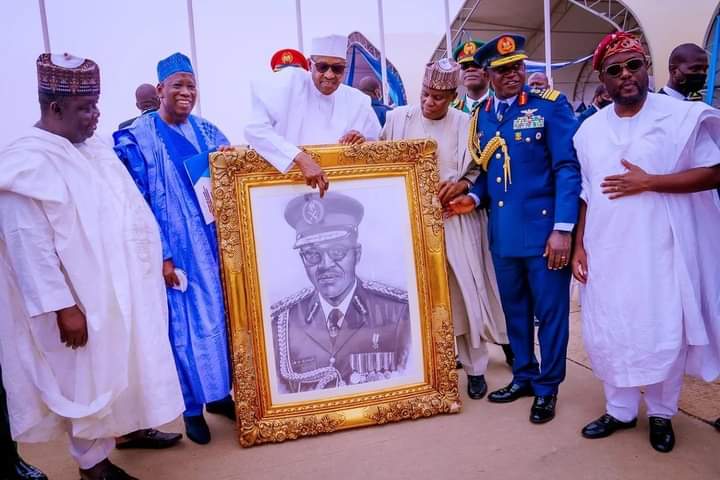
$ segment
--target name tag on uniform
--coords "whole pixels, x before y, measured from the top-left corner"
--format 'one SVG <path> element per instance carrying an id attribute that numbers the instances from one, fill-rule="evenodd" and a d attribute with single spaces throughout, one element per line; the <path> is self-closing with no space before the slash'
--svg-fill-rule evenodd
<path id="1" fill-rule="evenodd" d="M 517 130 L 539 128 L 544 128 L 544 117 L 540 115 L 535 115 L 536 109 L 528 109 L 521 112 L 523 115 L 516 118 L 513 122 L 513 129 Z"/>

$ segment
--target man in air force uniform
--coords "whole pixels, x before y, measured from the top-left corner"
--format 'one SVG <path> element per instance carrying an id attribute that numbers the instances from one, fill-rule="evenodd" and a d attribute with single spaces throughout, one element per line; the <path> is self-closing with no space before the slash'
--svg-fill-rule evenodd
<path id="1" fill-rule="evenodd" d="M 365 210 L 357 200 L 339 193 L 329 192 L 321 199 L 317 193 L 300 195 L 289 202 L 285 210 L 285 219 L 297 231 L 294 248 L 298 250 L 307 275 L 313 285 L 271 306 L 272 314 L 276 364 L 282 391 L 287 393 L 357 384 L 391 378 L 403 370 L 407 361 L 410 338 L 408 301 L 407 292 L 375 282 L 361 280 L 356 275 L 355 269 L 361 257 L 361 246 L 358 242 L 358 226 Z"/>

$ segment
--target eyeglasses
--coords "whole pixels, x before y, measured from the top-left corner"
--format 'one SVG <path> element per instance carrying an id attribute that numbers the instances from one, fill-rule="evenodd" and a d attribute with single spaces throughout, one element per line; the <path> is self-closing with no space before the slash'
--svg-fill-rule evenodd
<path id="1" fill-rule="evenodd" d="M 632 59 L 624 63 L 611 64 L 604 69 L 605 74 L 611 77 L 618 77 L 622 74 L 624 69 L 626 69 L 631 73 L 635 73 L 641 69 L 645 65 L 645 61 L 641 59 Z"/>
<path id="2" fill-rule="evenodd" d="M 333 74 L 337 75 L 341 75 L 345 72 L 346 65 L 342 64 L 330 64 L 323 62 L 314 63 L 314 67 L 318 72 L 323 74 L 327 72 L 328 70 L 332 70 Z"/>
<path id="3" fill-rule="evenodd" d="M 524 62 L 515 62 L 509 64 L 496 67 L 491 67 L 494 72 L 500 75 L 507 75 L 507 74 L 519 72 L 524 69 Z"/>
<path id="4" fill-rule="evenodd" d="M 318 247 L 308 248 L 300 251 L 300 255 L 306 265 L 311 266 L 315 266 L 321 263 L 324 255 L 327 254 L 330 259 L 336 262 L 343 260 L 351 250 L 355 250 L 357 247 L 335 246 L 331 247 L 323 248 Z"/>

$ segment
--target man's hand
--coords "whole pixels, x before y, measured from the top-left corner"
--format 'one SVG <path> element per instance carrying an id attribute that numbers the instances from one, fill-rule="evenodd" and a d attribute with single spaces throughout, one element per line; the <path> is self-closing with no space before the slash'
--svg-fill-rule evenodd
<path id="1" fill-rule="evenodd" d="M 320 196 L 322 198 L 329 187 L 329 181 L 325 173 L 310 155 L 301 151 L 294 159 L 294 161 L 301 171 L 306 181 L 306 184 L 314 188 L 318 188 Z"/>
<path id="2" fill-rule="evenodd" d="M 450 181 L 445 181 L 440 183 L 440 187 L 438 197 L 442 206 L 446 207 L 449 202 L 459 196 L 468 192 L 470 185 L 466 180 L 460 180 L 456 182 Z"/>
<path id="3" fill-rule="evenodd" d="M 163 261 L 163 268 L 162 273 L 167 287 L 171 288 L 175 286 L 180 285 L 180 281 L 175 271 L 174 262 L 170 259 Z"/>
<path id="4" fill-rule="evenodd" d="M 64 343 L 68 348 L 76 349 L 85 345 L 88 340 L 88 335 L 86 317 L 76 305 L 74 306 L 62 309 L 56 312 L 57 319 L 57 323 L 60 333 L 60 341 Z"/>
<path id="5" fill-rule="evenodd" d="M 545 251 L 543 256 L 547 258 L 547 264 L 549 269 L 554 270 L 558 270 L 564 268 L 568 265 L 571 242 L 572 237 L 570 232 L 565 232 L 554 230 L 550 235 L 547 241 Z"/>
<path id="6" fill-rule="evenodd" d="M 626 160 L 621 160 L 622 165 L 629 171 L 623 174 L 605 177 L 604 181 L 600 185 L 604 194 L 608 195 L 611 200 L 644 192 L 650 190 L 651 180 L 652 175 L 648 174 L 641 168 Z"/>
<path id="7" fill-rule="evenodd" d="M 359 132 L 355 130 L 350 130 L 344 135 L 339 139 L 339 143 L 345 145 L 352 145 L 364 143 L 366 140 L 364 136 Z"/>
<path id="8" fill-rule="evenodd" d="M 474 199 L 468 195 L 461 195 L 450 201 L 444 209 L 444 215 L 446 219 L 455 215 L 465 214 L 475 210 L 476 206 Z"/>
<path id="9" fill-rule="evenodd" d="M 583 246 L 579 245 L 576 245 L 572 256 L 572 273 L 576 280 L 583 284 L 587 282 L 588 271 L 587 262 L 587 256 Z"/>

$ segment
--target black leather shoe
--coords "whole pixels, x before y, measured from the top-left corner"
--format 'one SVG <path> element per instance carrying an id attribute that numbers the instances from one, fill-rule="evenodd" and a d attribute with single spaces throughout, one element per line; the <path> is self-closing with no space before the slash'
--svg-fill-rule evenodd
<path id="1" fill-rule="evenodd" d="M 107 458 L 99 464 L 87 470 L 80 469 L 80 474 L 81 480 L 138 480 L 137 478 L 130 475 L 126 472 L 112 463 Z"/>
<path id="2" fill-rule="evenodd" d="M 468 375 L 468 381 L 467 388 L 468 396 L 472 399 L 482 399 L 487 392 L 487 384 L 484 378 L 484 375 L 475 376 L 471 375 Z"/>
<path id="3" fill-rule="evenodd" d="M 633 428 L 637 425 L 637 419 L 634 419 L 628 422 L 623 422 L 606 413 L 596 420 L 586 425 L 581 432 L 582 436 L 589 439 L 595 439 L 608 437 L 617 430 Z"/>
<path id="4" fill-rule="evenodd" d="M 505 360 L 508 366 L 512 367 L 514 360 L 515 357 L 513 352 L 509 344 L 501 344 L 501 346 L 505 356 Z"/>
<path id="5" fill-rule="evenodd" d="M 235 404 L 231 396 L 230 395 L 220 400 L 214 402 L 210 402 L 206 404 L 206 408 L 207 412 L 215 414 L 222 415 L 234 421 L 236 420 L 236 415 Z"/>
<path id="6" fill-rule="evenodd" d="M 488 401 L 495 403 L 510 403 L 522 397 L 534 396 L 533 390 L 529 384 L 524 386 L 516 383 L 512 383 L 507 386 L 491 393 L 488 397 Z"/>
<path id="7" fill-rule="evenodd" d="M 649 418 L 650 430 L 649 437 L 652 447 L 656 450 L 663 453 L 669 453 L 673 448 L 675 444 L 675 437 L 671 421 L 672 420 L 659 417 L 651 416 Z"/>
<path id="8" fill-rule="evenodd" d="M 719 431 L 720 431 L 720 418 L 718 418 L 714 423 L 714 427 Z"/>
<path id="9" fill-rule="evenodd" d="M 177 444 L 182 438 L 182 434 L 178 433 L 168 433 L 153 429 L 143 429 L 131 433 L 117 439 L 116 444 L 116 449 L 162 449 L 171 447 Z"/>
<path id="10" fill-rule="evenodd" d="M 546 396 L 535 396 L 535 398 L 530 413 L 530 421 L 535 424 L 542 424 L 551 421 L 555 416 L 555 411 L 557 400 L 557 395 L 550 395 Z"/>
<path id="11" fill-rule="evenodd" d="M 183 416 L 186 429 L 186 434 L 189 439 L 198 444 L 204 445 L 209 443 L 211 439 L 211 436 L 209 428 L 203 416 L 201 414 L 196 416 Z"/>
<path id="12" fill-rule="evenodd" d="M 35 467 L 27 463 L 22 458 L 18 457 L 13 461 L 9 461 L 5 468 L 0 468 L 0 479 L 5 480 L 47 480 L 47 476 L 41 471 Z"/>

